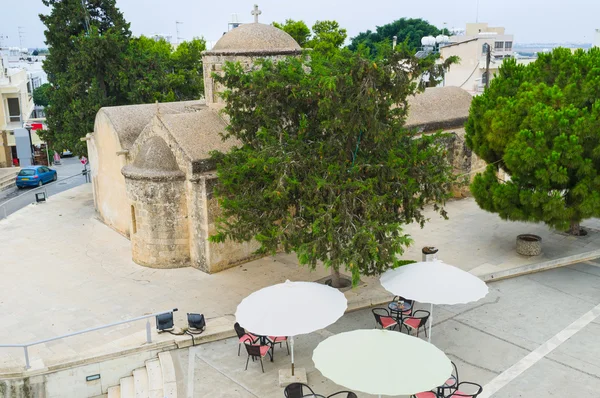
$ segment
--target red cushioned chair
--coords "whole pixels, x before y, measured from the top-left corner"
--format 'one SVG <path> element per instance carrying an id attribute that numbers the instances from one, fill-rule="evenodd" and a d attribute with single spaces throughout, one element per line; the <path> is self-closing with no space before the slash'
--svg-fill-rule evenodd
<path id="1" fill-rule="evenodd" d="M 376 308 L 371 310 L 375 318 L 378 325 L 384 329 L 388 329 L 393 330 L 397 326 L 399 326 L 398 322 L 395 318 L 391 316 L 387 309 L 383 308 Z"/>
<path id="2" fill-rule="evenodd" d="M 284 396 L 287 398 L 301 398 L 306 396 L 310 397 L 311 396 L 315 396 L 315 392 L 307 385 L 302 383 L 292 383 L 285 387 L 284 392 Z M 305 393 L 305 390 L 309 390 Z"/>
<path id="3" fill-rule="evenodd" d="M 409 335 L 411 330 L 416 330 L 416 335 L 418 338 L 419 331 L 422 327 L 424 330 L 427 338 L 427 331 L 426 324 L 430 316 L 430 312 L 425 310 L 417 310 L 411 316 L 407 316 L 402 318 L 402 323 L 400 327 L 400 331 L 404 325 Z"/>
<path id="4" fill-rule="evenodd" d="M 243 344 L 255 344 L 259 338 L 250 333 L 247 333 L 244 328 L 242 328 L 237 321 L 234 325 L 234 328 L 239 339 L 238 352 L 238 356 L 240 356 L 240 351 L 242 343 Z"/>
<path id="5" fill-rule="evenodd" d="M 248 364 L 251 356 L 254 362 L 255 359 L 259 359 L 261 363 L 262 372 L 264 373 L 264 368 L 262 358 L 269 354 L 270 346 L 264 345 L 258 345 L 244 344 L 248 354 L 245 370 L 247 370 Z"/>
<path id="6" fill-rule="evenodd" d="M 395 296 L 393 300 L 394 301 L 398 302 L 399 301 L 405 301 L 403 302 L 408 303 L 411 305 L 411 309 L 402 312 L 403 317 L 404 316 L 408 315 L 408 316 L 412 315 L 414 308 L 414 300 L 408 300 L 401 296 Z"/>
<path id="7" fill-rule="evenodd" d="M 457 368 L 454 362 L 451 362 L 453 367 L 453 372 L 445 383 L 445 384 L 437 388 L 437 392 L 431 391 L 422 392 L 411 396 L 411 398 L 444 398 L 450 396 L 457 389 L 458 381 L 458 373 Z"/>
<path id="8" fill-rule="evenodd" d="M 348 391 L 339 391 L 341 392 L 337 392 L 326 397 L 329 398 L 334 398 L 332 397 L 339 398 L 358 398 L 358 397 L 354 392 Z"/>
<path id="9" fill-rule="evenodd" d="M 279 344 L 282 349 L 282 343 L 285 342 L 287 347 L 288 355 L 290 355 L 290 353 L 288 341 L 288 337 L 286 336 L 278 336 L 280 337 L 274 336 L 268 336 L 267 339 L 270 345 L 273 346 L 273 350 L 276 344 Z"/>

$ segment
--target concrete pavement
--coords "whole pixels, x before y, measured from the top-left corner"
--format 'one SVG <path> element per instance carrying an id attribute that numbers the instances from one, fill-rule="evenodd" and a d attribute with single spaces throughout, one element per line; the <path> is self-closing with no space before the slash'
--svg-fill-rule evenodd
<path id="1" fill-rule="evenodd" d="M 132 262 L 130 244 L 128 240 L 95 219 L 90 184 L 86 184 L 51 197 L 48 203 L 30 206 L 0 221 L 0 248 L 2 275 L 0 279 L 0 310 L 6 317 L 0 325 L 0 344 L 30 342 L 177 307 L 176 323 L 185 325 L 185 312 L 203 312 L 210 321 L 231 322 L 237 304 L 250 293 L 263 287 L 287 280 L 318 280 L 328 274 L 322 267 L 313 272 L 299 266 L 294 255 L 282 254 L 257 260 L 214 275 L 208 275 L 191 268 L 168 270 L 148 269 Z M 552 232 L 539 225 L 516 225 L 498 220 L 478 209 L 472 200 L 451 202 L 448 207 L 451 218 L 448 222 L 435 217 L 423 230 L 413 226 L 406 228 L 414 236 L 415 244 L 406 254 L 407 258 L 419 259 L 421 246 L 432 245 L 440 247 L 440 258 L 464 269 L 474 271 L 496 267 L 517 267 L 535 261 L 514 254 L 514 239 L 517 233 L 530 232 L 541 234 L 546 241 L 543 258 L 560 258 L 560 247 L 566 253 L 584 253 L 598 246 L 599 233 L 594 230 L 585 238 L 573 238 Z M 29 352 L 37 369 L 139 346 L 144 342 L 144 320 L 134 323 L 36 346 Z M 360 308 L 388 300 L 391 296 L 382 289 L 376 278 L 364 278 L 362 285 L 346 293 L 352 308 Z M 23 364 L 22 349 L 0 349 L 0 372 L 21 369 Z M 583 225 L 595 227 L 599 221 L 593 220 Z"/>
<path id="2" fill-rule="evenodd" d="M 476 303 L 453 306 L 436 306 L 432 338 L 432 343 L 442 349 L 457 366 L 460 381 L 471 381 L 484 386 L 483 398 L 595 397 L 600 389 L 600 348 L 597 337 L 600 333 L 600 262 L 588 262 L 508 280 L 491 283 L 489 296 Z M 234 338 L 176 351 L 179 365 L 187 380 L 187 396 L 200 398 L 209 396 L 278 398 L 284 395 L 277 385 L 278 369 L 289 366 L 290 359 L 285 349 L 275 348 L 275 362 L 264 361 L 265 373 L 261 373 L 260 364 L 250 362 L 248 370 L 244 370 L 246 355 L 237 356 L 238 339 Z M 296 338 L 296 366 L 307 368 L 308 383 L 315 392 L 326 396 L 346 388 L 334 384 L 315 369 L 311 358 L 313 351 L 319 343 L 331 335 L 357 329 L 369 329 L 376 326 L 370 308 L 347 314 L 337 322 L 323 330 Z M 579 319 L 587 315 L 587 322 L 573 326 Z M 398 362 L 412 359 L 397 357 Z M 360 398 L 374 397 L 359 393 Z M 569 331 L 569 337 L 564 339 L 565 331 Z"/>

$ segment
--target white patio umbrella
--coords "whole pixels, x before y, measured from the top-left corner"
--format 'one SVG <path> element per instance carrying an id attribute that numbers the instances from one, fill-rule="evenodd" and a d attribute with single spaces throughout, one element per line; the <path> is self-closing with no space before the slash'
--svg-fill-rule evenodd
<path id="1" fill-rule="evenodd" d="M 410 395 L 433 389 L 445 383 L 451 375 L 453 365 L 443 352 L 433 345 L 415 337 L 391 331 L 374 329 L 372 330 L 357 330 L 336 335 L 328 338 L 319 344 L 313 353 L 313 361 L 317 369 L 330 380 L 351 390 L 371 394 L 396 396 L 401 395 Z"/>
<path id="2" fill-rule="evenodd" d="M 267 287 L 252 293 L 239 304 L 235 315 L 237 322 L 251 333 L 267 336 L 290 336 L 292 369 L 292 375 L 294 375 L 294 336 L 310 333 L 326 327 L 335 322 L 344 314 L 347 308 L 347 298 L 338 290 L 325 285 L 312 282 L 287 282 Z"/>
<path id="3" fill-rule="evenodd" d="M 433 312 L 433 305 L 445 304 L 449 305 L 458 304 L 463 304 L 479 300 L 487 295 L 488 287 L 479 277 L 437 260 L 429 262 L 419 262 L 406 265 L 385 272 L 380 279 L 382 286 L 391 293 L 408 299 L 431 304 L 428 338 L 431 342 L 431 331 Z"/>

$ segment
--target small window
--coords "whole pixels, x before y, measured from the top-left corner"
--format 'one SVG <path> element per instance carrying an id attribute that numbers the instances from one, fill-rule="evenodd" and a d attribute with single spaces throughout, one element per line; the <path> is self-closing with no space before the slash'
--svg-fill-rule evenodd
<path id="1" fill-rule="evenodd" d="M 509 41 L 505 42 L 505 49 L 508 51 L 512 50 L 512 46 L 513 42 L 512 41 Z"/>
<path id="2" fill-rule="evenodd" d="M 31 176 L 35 175 L 35 170 L 33 169 L 23 169 L 19 172 L 19 176 Z"/>
<path id="3" fill-rule="evenodd" d="M 132 233 L 135 234 L 137 233 L 137 224 L 135 212 L 135 208 L 132 204 L 131 206 L 131 210 L 132 228 Z"/>
<path id="4" fill-rule="evenodd" d="M 504 49 L 504 42 L 495 42 L 495 48 L 496 50 L 500 50 Z"/>
<path id="5" fill-rule="evenodd" d="M 10 122 L 17 122 L 21 121 L 21 115 L 19 99 L 17 98 L 7 98 Z"/>

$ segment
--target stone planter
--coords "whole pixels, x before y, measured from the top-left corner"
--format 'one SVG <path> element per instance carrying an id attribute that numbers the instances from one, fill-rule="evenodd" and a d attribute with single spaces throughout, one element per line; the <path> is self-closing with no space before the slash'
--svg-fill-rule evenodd
<path id="1" fill-rule="evenodd" d="M 536 256 L 541 254 L 542 244 L 542 238 L 539 236 L 531 234 L 523 234 L 517 236 L 516 243 L 516 249 L 517 253 L 522 255 L 529 256 Z"/>

